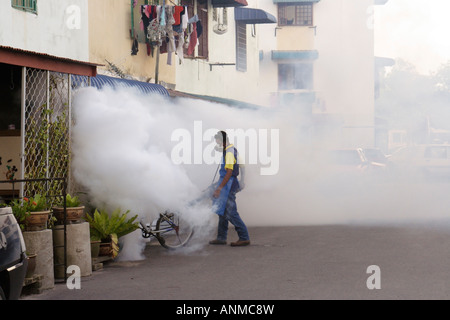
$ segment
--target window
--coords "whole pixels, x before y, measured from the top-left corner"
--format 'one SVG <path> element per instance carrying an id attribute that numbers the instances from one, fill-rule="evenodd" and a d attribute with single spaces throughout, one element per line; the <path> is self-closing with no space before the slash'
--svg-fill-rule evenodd
<path id="1" fill-rule="evenodd" d="M 35 13 L 37 13 L 37 0 L 11 0 L 11 4 L 13 8 L 15 8 L 30 12 Z"/>
<path id="2" fill-rule="evenodd" d="M 237 23 L 236 26 L 236 69 L 239 71 L 247 71 L 247 31 L 246 33 L 247 28 L 246 24 L 241 23 Z"/>
<path id="3" fill-rule="evenodd" d="M 204 0 L 182 0 L 180 5 L 187 6 L 188 8 L 188 15 L 191 19 L 195 15 L 194 11 L 195 1 L 197 1 L 197 15 L 200 23 L 196 25 L 202 27 L 200 38 L 199 36 L 197 40 L 198 44 L 198 50 L 197 57 L 207 59 L 209 54 L 208 49 L 208 1 Z M 195 58 L 195 52 L 188 56 L 188 49 L 184 49 L 184 56 L 189 58 Z M 197 33 L 201 30 L 197 29 Z"/>
<path id="4" fill-rule="evenodd" d="M 311 90 L 313 86 L 313 63 L 296 63 L 294 64 L 278 64 L 278 76 L 279 90 L 291 90 L 298 89 Z"/>
<path id="5" fill-rule="evenodd" d="M 278 4 L 278 15 L 279 25 L 282 26 L 292 25 L 297 26 L 313 26 L 313 3 L 306 3 L 304 4 Z"/>

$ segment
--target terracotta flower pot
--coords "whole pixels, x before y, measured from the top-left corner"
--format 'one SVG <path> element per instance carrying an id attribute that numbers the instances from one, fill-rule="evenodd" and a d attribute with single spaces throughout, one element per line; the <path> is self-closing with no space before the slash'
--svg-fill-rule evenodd
<path id="1" fill-rule="evenodd" d="M 84 212 L 85 206 L 81 206 L 79 207 L 70 207 L 66 208 L 66 221 L 69 223 L 76 223 L 81 221 L 81 220 L 84 216 Z M 63 224 L 64 222 L 64 208 L 60 207 L 53 207 L 52 210 L 53 210 L 53 214 L 57 220 L 58 225 L 59 224 Z"/>
<path id="2" fill-rule="evenodd" d="M 27 216 L 25 220 L 25 230 L 28 231 L 38 231 L 45 230 L 47 227 L 47 222 L 49 218 L 49 216 L 51 212 L 49 210 L 47 211 L 30 212 Z"/>
<path id="3" fill-rule="evenodd" d="M 97 240 L 99 241 L 91 241 L 91 258 L 97 258 L 99 255 L 100 251 L 100 247 L 101 241 Z"/>
<path id="4" fill-rule="evenodd" d="M 99 256 L 112 256 L 113 250 L 112 246 L 112 242 L 108 242 L 104 243 L 100 243 L 99 252 Z"/>
<path id="5" fill-rule="evenodd" d="M 36 267 L 36 260 L 37 254 L 30 254 L 27 256 L 28 264 L 25 278 L 29 278 L 33 277 Z"/>

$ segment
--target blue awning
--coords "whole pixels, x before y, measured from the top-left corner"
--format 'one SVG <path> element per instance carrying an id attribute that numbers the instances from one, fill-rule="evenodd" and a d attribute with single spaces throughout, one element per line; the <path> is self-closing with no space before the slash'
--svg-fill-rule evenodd
<path id="1" fill-rule="evenodd" d="M 117 78 L 102 75 L 98 75 L 95 77 L 90 77 L 90 86 L 100 89 L 105 86 L 109 86 L 115 88 L 122 86 L 133 88 L 137 88 L 140 92 L 145 93 L 155 93 L 160 94 L 164 96 L 169 96 L 169 93 L 166 88 L 158 84 L 144 82 L 133 80 Z M 72 83 L 74 87 L 89 86 L 88 77 L 83 76 L 72 75 Z"/>
<path id="2" fill-rule="evenodd" d="M 277 19 L 271 14 L 265 11 L 260 9 L 248 8 L 235 8 L 235 21 L 247 24 L 258 24 L 273 23 L 277 23 Z"/>
<path id="3" fill-rule="evenodd" d="M 281 51 L 273 50 L 272 53 L 272 60 L 314 60 L 318 59 L 319 54 L 317 50 L 310 50 L 288 51 Z"/>
<path id="4" fill-rule="evenodd" d="M 213 7 L 230 7 L 247 6 L 248 4 L 246 0 L 212 0 L 211 2 Z"/>
<path id="5" fill-rule="evenodd" d="M 273 3 L 294 3 L 292 4 L 299 3 L 316 3 L 320 1 L 321 0 L 273 0 Z"/>

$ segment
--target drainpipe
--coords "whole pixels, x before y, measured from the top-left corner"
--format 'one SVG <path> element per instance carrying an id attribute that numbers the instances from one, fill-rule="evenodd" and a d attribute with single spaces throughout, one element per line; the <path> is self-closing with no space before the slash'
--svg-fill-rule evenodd
<path id="1" fill-rule="evenodd" d="M 24 180 L 25 170 L 25 125 L 26 103 L 26 94 L 27 88 L 26 84 L 27 76 L 27 67 L 22 67 L 22 71 L 21 98 L 21 149 L 20 156 L 21 160 L 20 163 L 21 171 L 21 175 L 20 179 Z M 20 183 L 19 198 L 23 198 L 23 189 L 24 191 L 23 183 Z"/>
<path id="2" fill-rule="evenodd" d="M 156 59 L 155 74 L 155 84 L 158 84 L 159 80 L 159 64 L 160 52 L 160 48 L 158 45 L 157 47 Z"/>

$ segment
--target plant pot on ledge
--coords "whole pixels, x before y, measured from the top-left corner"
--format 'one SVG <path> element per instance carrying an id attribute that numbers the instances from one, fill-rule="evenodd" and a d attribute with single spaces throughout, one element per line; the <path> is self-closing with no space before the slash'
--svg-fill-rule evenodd
<path id="1" fill-rule="evenodd" d="M 48 211 L 43 211 L 29 212 L 26 217 L 25 220 L 25 231 L 41 231 L 46 229 L 47 227 L 47 222 L 51 213 L 51 211 L 47 210 Z"/>
<path id="2" fill-rule="evenodd" d="M 96 259 L 94 258 L 98 258 L 100 251 L 100 247 L 101 241 L 99 240 L 91 240 L 91 258 Z"/>
<path id="3" fill-rule="evenodd" d="M 99 256 L 106 256 L 113 257 L 113 253 L 112 242 L 103 242 L 99 244 Z"/>
<path id="4" fill-rule="evenodd" d="M 35 272 L 36 266 L 36 260 L 37 254 L 28 254 L 27 257 L 28 262 L 27 269 L 26 273 L 25 278 L 32 278 Z"/>
<path id="5" fill-rule="evenodd" d="M 81 206 L 77 207 L 67 207 L 66 210 L 66 219 L 67 223 L 77 223 L 81 222 L 84 217 L 85 207 L 86 206 Z M 58 224 L 64 224 L 64 208 L 62 207 L 54 207 L 52 208 L 53 212 L 54 217 L 55 216 L 57 225 Z"/>
<path id="6" fill-rule="evenodd" d="M 99 256 L 108 256 L 112 258 L 116 258 L 119 252 L 119 245 L 118 238 L 116 234 L 111 234 L 107 239 L 103 239 L 100 244 L 99 252 Z"/>

